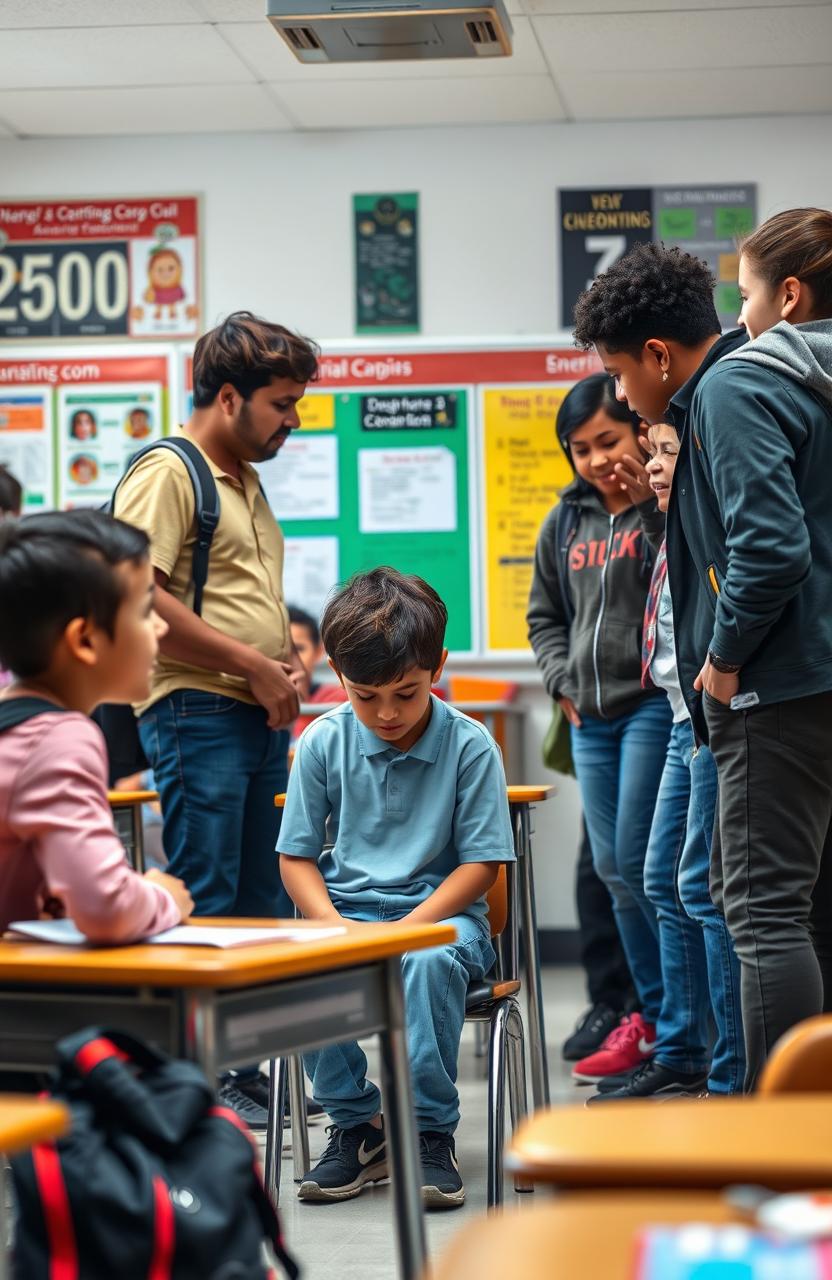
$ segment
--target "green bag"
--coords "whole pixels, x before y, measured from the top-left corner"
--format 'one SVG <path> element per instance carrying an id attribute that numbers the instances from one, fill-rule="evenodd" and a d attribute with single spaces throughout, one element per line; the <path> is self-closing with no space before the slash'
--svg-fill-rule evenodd
<path id="1" fill-rule="evenodd" d="M 571 749 L 570 724 L 559 703 L 554 701 L 552 717 L 542 745 L 542 757 L 544 765 L 555 772 L 575 777 L 575 771 Z"/>

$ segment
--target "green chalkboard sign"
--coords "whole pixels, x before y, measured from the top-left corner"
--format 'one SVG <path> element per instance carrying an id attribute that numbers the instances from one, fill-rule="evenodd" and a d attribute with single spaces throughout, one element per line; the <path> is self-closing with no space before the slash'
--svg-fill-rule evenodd
<path id="1" fill-rule="evenodd" d="M 356 332 L 360 334 L 390 334 L 415 333 L 419 331 L 419 238 L 418 193 L 356 195 L 352 198 L 355 245 L 355 300 Z"/>
<path id="2" fill-rule="evenodd" d="M 266 493 L 283 529 L 286 543 L 284 574 L 286 600 L 317 614 L 333 586 L 356 572 L 384 564 L 424 577 L 439 593 L 450 611 L 446 645 L 453 651 L 468 652 L 474 647 L 469 500 L 469 391 L 464 388 L 380 390 L 364 387 L 352 391 L 312 392 L 305 400 L 304 428 L 291 436 L 275 460 L 260 467 Z"/>

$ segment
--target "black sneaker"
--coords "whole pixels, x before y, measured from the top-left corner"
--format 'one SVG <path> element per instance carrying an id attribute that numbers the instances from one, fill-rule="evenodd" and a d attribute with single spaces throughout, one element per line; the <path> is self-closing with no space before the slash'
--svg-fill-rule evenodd
<path id="1" fill-rule="evenodd" d="M 433 1208 L 455 1208 L 464 1204 L 465 1194 L 455 1153 L 455 1143 L 452 1135 L 441 1132 L 424 1131 L 419 1134 L 422 1181 L 422 1196 L 424 1205 Z"/>
<path id="2" fill-rule="evenodd" d="M 341 1129 L 334 1125 L 328 1126 L 329 1142 L 318 1162 L 302 1179 L 298 1194 L 299 1200 L 324 1202 L 345 1200 L 357 1196 L 366 1183 L 381 1181 L 389 1176 L 384 1130 L 367 1123 L 346 1129 Z"/>
<path id="3" fill-rule="evenodd" d="M 682 1073 L 664 1065 L 654 1059 L 649 1059 L 636 1070 L 627 1082 L 618 1089 L 596 1094 L 587 1100 L 587 1106 L 602 1101 L 633 1099 L 665 1100 L 670 1098 L 690 1096 L 697 1097 L 707 1086 L 707 1072 L 695 1073 Z"/>
<path id="4" fill-rule="evenodd" d="M 268 1110 L 251 1098 L 239 1088 L 235 1077 L 229 1076 L 220 1082 L 218 1093 L 220 1103 L 234 1111 L 253 1131 L 266 1131 L 268 1123 Z"/>
<path id="5" fill-rule="evenodd" d="M 568 1061 L 577 1061 L 595 1052 L 609 1033 L 619 1022 L 622 1015 L 605 1003 L 595 1003 L 579 1019 L 573 1032 L 562 1045 L 562 1057 Z"/>
<path id="6" fill-rule="evenodd" d="M 268 1077 L 259 1071 L 256 1075 L 251 1076 L 247 1075 L 241 1077 L 231 1074 L 224 1079 L 232 1080 L 238 1090 L 268 1112 L 270 1088 Z M 307 1123 L 312 1124 L 320 1123 L 326 1116 L 324 1108 L 313 1099 L 307 1096 L 306 1101 Z M 284 1119 L 284 1127 L 288 1128 L 290 1124 L 290 1118 L 289 1101 L 287 1097 Z"/>

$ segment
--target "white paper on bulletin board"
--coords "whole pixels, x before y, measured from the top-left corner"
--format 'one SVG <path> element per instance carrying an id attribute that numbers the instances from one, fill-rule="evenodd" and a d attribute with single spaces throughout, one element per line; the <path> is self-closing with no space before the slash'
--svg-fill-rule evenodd
<path id="1" fill-rule="evenodd" d="M 453 532 L 457 529 L 456 458 L 450 450 L 443 447 L 417 447 L 402 450 L 360 449 L 358 453 L 360 509 L 359 525 L 361 533 L 417 532 Z"/>
<path id="2" fill-rule="evenodd" d="M 287 603 L 303 609 L 314 617 L 319 618 L 329 595 L 339 580 L 339 539 L 334 536 L 286 536 L 284 546 L 284 598 Z"/>
<path id="3" fill-rule="evenodd" d="M 54 500 L 53 489 L 54 483 L 52 437 L 53 433 L 53 399 L 51 390 L 35 386 L 6 388 L 0 386 L 0 465 L 6 467 L 22 485 L 24 492 L 23 503 L 24 511 L 37 511 L 51 508 Z"/>

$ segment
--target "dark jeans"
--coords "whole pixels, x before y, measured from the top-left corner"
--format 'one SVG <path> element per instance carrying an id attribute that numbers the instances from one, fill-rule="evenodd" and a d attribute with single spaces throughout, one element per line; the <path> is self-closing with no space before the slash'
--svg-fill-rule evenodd
<path id="1" fill-rule="evenodd" d="M 623 1011 L 632 1005 L 635 995 L 632 980 L 614 916 L 609 892 L 595 871 L 588 834 L 583 822 L 580 848 L 576 871 L 576 901 L 580 935 L 581 961 L 586 973 L 588 996 L 592 1004 L 603 1003 L 618 1011 Z"/>
<path id="2" fill-rule="evenodd" d="M 711 895 L 723 910 L 741 966 L 741 994 L 747 1058 L 746 1088 L 750 1090 L 777 1039 L 799 1021 L 832 1008 L 832 691 L 818 695 L 736 712 L 705 694 L 705 709 L 711 747 L 719 772 L 719 819 L 711 866 Z"/>
<path id="3" fill-rule="evenodd" d="M 276 847 L 282 812 L 274 806 L 274 796 L 287 788 L 289 731 L 270 731 L 264 708 L 227 697 L 195 690 L 179 690 L 155 703 L 139 720 L 139 734 L 159 791 L 164 821 L 163 840 L 171 874 L 183 879 L 193 896 L 196 915 L 214 916 L 292 917 L 295 911 L 280 879 Z"/>

